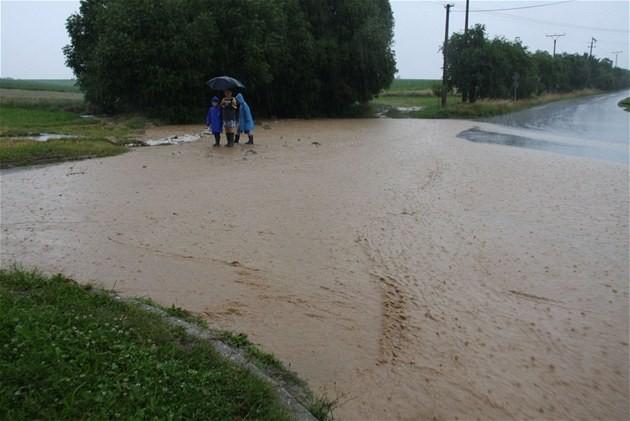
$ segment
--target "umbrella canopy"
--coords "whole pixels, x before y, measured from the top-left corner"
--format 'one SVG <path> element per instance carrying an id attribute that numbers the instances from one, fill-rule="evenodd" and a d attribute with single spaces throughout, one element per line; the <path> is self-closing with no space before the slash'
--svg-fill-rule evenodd
<path id="1" fill-rule="evenodd" d="M 221 91 L 228 90 L 241 89 L 245 89 L 245 86 L 241 82 L 234 78 L 227 76 L 221 76 L 210 79 L 207 84 L 211 89 Z"/>

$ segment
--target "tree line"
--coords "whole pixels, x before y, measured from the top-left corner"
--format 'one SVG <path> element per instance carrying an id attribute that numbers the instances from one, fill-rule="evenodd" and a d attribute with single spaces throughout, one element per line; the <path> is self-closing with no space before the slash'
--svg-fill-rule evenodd
<path id="1" fill-rule="evenodd" d="M 462 96 L 463 102 L 474 102 L 480 98 L 512 98 L 515 93 L 517 98 L 526 98 L 544 93 L 563 92 L 586 89 L 613 90 L 622 89 L 630 86 L 630 71 L 613 66 L 612 61 L 606 58 L 600 59 L 584 54 L 560 54 L 555 57 L 544 51 L 531 52 L 518 40 L 510 41 L 502 37 L 488 38 L 484 25 L 477 25 L 466 33 L 454 33 L 449 39 L 446 58 L 447 72 L 447 89 L 455 88 Z"/>
<path id="2" fill-rule="evenodd" d="M 204 82 L 214 76 L 227 74 L 243 81 L 247 86 L 246 97 L 259 114 L 283 117 L 338 115 L 349 104 L 368 101 L 391 83 L 396 70 L 393 49 L 393 14 L 388 0 L 82 0 L 79 12 L 68 18 L 66 26 L 71 42 L 64 49 L 67 64 L 75 74 L 88 102 L 104 113 L 142 112 L 173 121 L 199 119 L 213 94 Z"/>

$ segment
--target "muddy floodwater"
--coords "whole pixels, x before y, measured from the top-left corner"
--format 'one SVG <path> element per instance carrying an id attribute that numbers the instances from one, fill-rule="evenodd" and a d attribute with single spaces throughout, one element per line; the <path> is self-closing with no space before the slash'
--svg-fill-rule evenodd
<path id="1" fill-rule="evenodd" d="M 214 327 L 242 331 L 285 362 L 318 390 L 339 398 L 339 420 L 505 419 L 628 419 L 628 168 L 626 164 L 501 145 L 467 142 L 456 135 L 477 126 L 489 132 L 506 131 L 492 124 L 475 122 L 371 119 L 326 121 L 278 121 L 257 129 L 254 147 L 212 148 L 209 135 L 194 143 L 151 148 L 138 148 L 123 156 L 1 172 L 2 265 L 16 261 L 98 284 L 131 296 L 148 296 L 165 305 L 178 305 L 204 316 Z M 147 138 L 200 133 L 204 127 L 162 128 Z"/>

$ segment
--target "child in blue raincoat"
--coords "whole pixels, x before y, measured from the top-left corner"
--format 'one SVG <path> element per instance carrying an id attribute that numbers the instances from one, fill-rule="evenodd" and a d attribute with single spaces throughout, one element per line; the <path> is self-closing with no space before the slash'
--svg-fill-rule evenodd
<path id="1" fill-rule="evenodd" d="M 212 99 L 212 104 L 208 111 L 206 119 L 206 125 L 208 126 L 208 130 L 214 135 L 215 141 L 214 147 L 220 146 L 220 136 L 223 128 L 221 112 L 221 108 L 219 105 L 219 99 L 216 95 Z"/>
<path id="2" fill-rule="evenodd" d="M 250 109 L 242 94 L 239 93 L 236 97 L 239 105 L 239 123 L 238 132 L 236 138 L 236 143 L 238 143 L 240 138 L 240 134 L 244 133 L 248 135 L 248 142 L 245 144 L 253 144 L 253 130 L 255 126 L 254 120 Z"/>

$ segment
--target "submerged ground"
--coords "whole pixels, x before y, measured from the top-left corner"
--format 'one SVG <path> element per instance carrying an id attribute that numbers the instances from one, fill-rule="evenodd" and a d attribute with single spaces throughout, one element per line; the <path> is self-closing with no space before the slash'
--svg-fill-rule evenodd
<path id="1" fill-rule="evenodd" d="M 289 364 L 310 383 L 340 396 L 339 419 L 520 419 L 543 418 L 623 419 L 628 414 L 628 168 L 625 164 L 466 141 L 455 136 L 477 125 L 488 132 L 499 130 L 491 124 L 461 121 L 373 120 L 275 122 L 257 132 L 255 148 L 211 149 L 209 139 L 183 145 L 136 149 L 123 156 L 2 172 L 2 262 L 17 261 L 86 281 L 95 280 L 126 295 L 146 295 L 163 304 L 180 306 L 206 316 L 215 327 L 244 332 Z M 167 127 L 149 137 L 200 132 L 202 127 Z"/>

